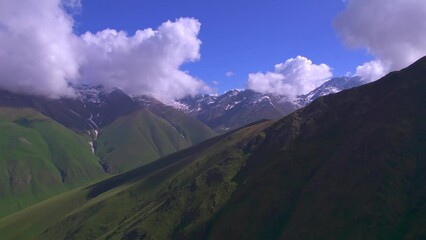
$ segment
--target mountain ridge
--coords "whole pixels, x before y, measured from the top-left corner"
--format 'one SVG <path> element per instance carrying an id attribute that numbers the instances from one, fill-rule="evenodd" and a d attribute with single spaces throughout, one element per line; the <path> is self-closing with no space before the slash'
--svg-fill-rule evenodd
<path id="1" fill-rule="evenodd" d="M 293 100 L 284 95 L 264 94 L 249 90 L 236 89 L 225 92 L 223 95 L 200 95 L 193 97 L 187 97 L 176 100 L 172 106 L 200 120 L 219 132 L 224 132 L 241 127 L 250 123 L 263 119 L 277 119 L 305 106 L 314 100 L 322 96 L 335 93 L 365 84 L 360 77 L 341 77 L 330 79 L 317 88 L 306 94 L 298 96 Z"/>
<path id="2" fill-rule="evenodd" d="M 0 174 L 0 191 L 1 195 L 0 216 L 4 216 L 31 205 L 49 197 L 105 176 L 104 172 L 99 164 L 97 159 L 90 151 L 89 145 L 85 139 L 51 119 L 31 109 L 17 109 L 0 107 L 0 127 L 1 131 L 0 142 L 0 164 L 3 171 Z"/>
<path id="3" fill-rule="evenodd" d="M 391 73 L 378 81 L 349 90 L 319 98 L 307 106 L 279 120 L 263 122 L 230 132 L 171 155 L 145 166 L 100 182 L 49 203 L 56 209 L 76 201 L 80 204 L 70 212 L 44 212 L 45 205 L 39 205 L 10 217 L 0 220 L 0 231 L 10 238 L 19 236 L 36 237 L 41 239 L 80 238 L 125 239 L 302 239 L 421 239 L 426 237 L 426 205 L 424 201 L 426 194 L 426 122 L 426 109 L 422 106 L 426 99 L 426 58 L 422 58 L 406 69 Z M 29 214 L 51 219 L 48 224 L 33 218 L 27 218 Z"/>
<path id="4" fill-rule="evenodd" d="M 105 89 L 101 87 L 86 87 L 80 93 L 78 98 L 49 99 L 44 97 L 18 94 L 0 90 L 0 164 L 3 170 L 0 174 L 0 190 L 2 197 L 0 201 L 0 216 L 11 214 L 47 198 L 106 176 L 130 170 L 214 136 L 215 132 L 203 123 L 149 97 L 140 97 L 137 101 L 118 89 Z"/>

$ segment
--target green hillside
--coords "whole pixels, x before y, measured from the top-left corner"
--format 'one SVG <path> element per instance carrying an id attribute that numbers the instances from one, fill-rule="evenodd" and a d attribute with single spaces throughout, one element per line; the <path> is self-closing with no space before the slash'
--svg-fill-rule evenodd
<path id="1" fill-rule="evenodd" d="M 164 119 L 178 131 L 182 135 L 190 142 L 193 144 L 195 144 L 217 135 L 212 129 L 205 124 L 195 118 L 190 117 L 186 114 L 182 112 L 178 111 L 172 107 L 168 106 L 161 106 L 157 104 L 149 107 L 149 110 L 156 115 Z"/>
<path id="2" fill-rule="evenodd" d="M 164 114 L 155 114 L 149 110 L 145 109 L 141 109 L 127 116 L 121 117 L 108 126 L 101 130 L 99 137 L 96 142 L 96 153 L 100 158 L 107 170 L 112 173 L 123 172 L 146 164 L 161 157 L 188 147 L 193 144 L 212 137 L 216 135 L 212 130 L 202 123 L 175 110 Z"/>
<path id="3" fill-rule="evenodd" d="M 426 233 L 426 121 L 426 109 L 423 105 L 426 99 L 426 57 L 405 70 L 391 74 L 377 82 L 354 89 L 318 99 L 310 105 L 276 122 L 262 122 L 209 140 L 151 163 L 145 166 L 48 200 L 0 220 L 0 234 L 5 239 L 235 239 L 426 239 Z"/>
<path id="4" fill-rule="evenodd" d="M 123 172 L 146 164 L 166 155 L 188 147 L 194 143 L 215 136 L 214 132 L 204 124 L 177 111 L 172 111 L 164 118 L 145 109 L 138 110 L 129 115 L 121 117 L 100 131 L 100 137 L 95 141 L 96 153 L 92 154 L 89 144 L 89 140 L 66 128 L 50 118 L 30 108 L 11 108 L 1 107 L 0 112 L 0 169 L 4 170 L 0 172 L 0 217 L 13 213 L 40 201 L 94 180 L 106 176 L 103 167 L 111 173 Z M 99 163 L 101 158 L 103 166 Z"/>
<path id="5" fill-rule="evenodd" d="M 44 231 L 50 226 L 54 226 L 51 232 L 47 231 L 40 239 L 60 239 L 74 230 L 73 238 L 80 239 L 111 236 L 121 236 L 127 227 L 139 221 L 152 211 L 161 210 L 160 216 L 154 214 L 145 225 L 160 239 L 164 239 L 180 221 L 180 216 L 188 211 L 191 203 L 196 207 L 203 209 L 202 215 L 198 220 L 194 220 L 194 227 L 201 226 L 211 215 L 211 211 L 217 211 L 230 197 L 236 186 L 231 180 L 244 163 L 248 156 L 241 151 L 238 146 L 245 139 L 261 132 L 268 123 L 264 123 L 231 135 L 217 137 L 202 143 L 194 147 L 174 154 L 132 171 L 111 178 L 80 190 L 67 193 L 31 207 L 14 215 L 4 218 L 0 220 L 0 233 L 7 239 L 30 239 Z M 212 205 L 215 201 L 216 209 L 209 210 L 202 207 Z M 179 198 L 176 207 L 170 199 Z M 56 211 L 45 211 L 49 208 Z M 34 219 L 28 216 L 39 216 Z M 120 221 L 125 229 L 121 229 Z M 82 226 L 80 221 L 85 221 Z"/>
<path id="6" fill-rule="evenodd" d="M 59 193 L 101 177 L 105 174 L 98 163 L 98 159 L 92 154 L 87 141 L 83 138 L 46 117 L 30 109 L 22 109 L 0 108 L 0 170 L 0 216 L 4 216 Z"/>

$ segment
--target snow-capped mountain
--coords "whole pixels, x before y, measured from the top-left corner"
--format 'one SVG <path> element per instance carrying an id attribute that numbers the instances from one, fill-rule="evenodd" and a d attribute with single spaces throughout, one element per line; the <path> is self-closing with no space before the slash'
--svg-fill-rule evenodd
<path id="1" fill-rule="evenodd" d="M 97 125 L 94 127 L 101 127 L 106 125 L 110 123 L 120 116 L 126 115 L 137 109 L 138 105 L 133 99 L 118 88 L 112 88 L 110 89 L 99 86 L 80 86 L 76 87 L 76 91 L 79 96 L 77 99 L 83 104 L 83 108 L 87 111 L 90 116 L 90 121 Z"/>
<path id="2" fill-rule="evenodd" d="M 339 78 L 334 78 L 326 82 L 319 87 L 307 94 L 299 96 L 295 99 L 290 99 L 285 96 L 278 96 L 270 94 L 264 94 L 248 90 L 238 90 L 240 89 L 231 90 L 219 96 L 215 95 L 200 95 L 193 97 L 186 97 L 175 101 L 172 105 L 175 108 L 199 119 L 217 131 L 226 131 L 238 128 L 250 123 L 264 119 L 275 119 L 286 115 L 301 107 L 305 106 L 319 97 L 330 94 L 361 85 L 363 83 L 359 77 L 341 77 Z"/>
<path id="3" fill-rule="evenodd" d="M 155 99 L 146 96 L 132 97 L 128 95 L 119 89 L 115 88 L 110 89 L 99 86 L 94 86 L 82 85 L 74 87 L 77 97 L 73 98 L 50 99 L 38 96 L 34 96 L 14 93 L 2 90 L 0 90 L 0 106 L 15 107 L 27 107 L 36 109 L 43 114 L 52 118 L 66 127 L 79 132 L 85 132 L 89 130 L 97 130 L 111 123 L 121 116 L 125 116 L 141 108 L 156 107 L 156 111 L 162 108 L 171 108 Z"/>
<path id="4" fill-rule="evenodd" d="M 174 106 L 178 109 L 185 112 L 190 115 L 195 117 L 202 121 L 217 131 L 225 131 L 237 128 L 262 119 L 270 119 L 285 115 L 295 110 L 296 106 L 287 97 L 281 96 L 276 96 L 269 94 L 263 94 L 255 92 L 251 90 L 231 90 L 220 96 L 205 95 L 201 95 L 194 97 L 188 97 L 177 100 Z"/>
<path id="5" fill-rule="evenodd" d="M 119 89 L 115 88 L 108 89 L 100 86 L 90 86 L 84 85 L 75 87 L 78 97 L 70 99 L 49 99 L 41 97 L 17 94 L 0 90 L 0 106 L 31 107 L 52 118 L 67 127 L 79 131 L 96 130 L 108 125 L 121 116 L 125 116 L 141 108 L 145 108 L 165 117 L 172 111 L 178 110 L 203 122 L 217 131 L 225 131 L 232 130 L 262 119 L 275 119 L 286 115 L 301 107 L 306 105 L 321 96 L 351 88 L 362 84 L 360 78 L 343 77 L 331 79 L 313 91 L 296 99 L 290 99 L 285 96 L 278 96 L 258 93 L 251 90 L 231 90 L 222 95 L 201 95 L 194 97 L 186 97 L 175 101 L 168 106 L 151 97 L 145 96 L 130 96 Z"/>
<path id="6" fill-rule="evenodd" d="M 362 81 L 360 77 L 354 76 L 356 77 L 344 77 L 334 78 L 326 82 L 306 95 L 299 96 L 296 102 L 301 106 L 305 106 L 319 97 L 331 94 L 337 93 L 344 90 L 359 86 L 366 83 Z"/>

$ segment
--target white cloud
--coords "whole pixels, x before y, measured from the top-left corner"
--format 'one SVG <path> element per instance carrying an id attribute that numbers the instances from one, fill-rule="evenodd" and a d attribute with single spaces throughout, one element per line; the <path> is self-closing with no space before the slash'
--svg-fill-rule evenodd
<path id="1" fill-rule="evenodd" d="M 72 32 L 73 21 L 59 6 L 58 0 L 48 0 L 38 1 L 24 0 L 20 1 L 12 0 L 1 0 L 0 5 L 0 52 L 0 87 L 17 92 L 23 92 L 47 95 L 54 97 L 61 95 L 72 95 L 73 92 L 68 88 L 68 83 L 74 79 L 78 78 L 79 58 L 78 48 L 79 40 Z"/>
<path id="2" fill-rule="evenodd" d="M 366 81 L 373 81 L 378 79 L 382 77 L 386 74 L 388 73 L 388 71 L 389 67 L 384 65 L 383 62 L 379 61 L 380 60 L 377 60 L 373 61 L 367 62 L 362 65 L 357 67 L 356 70 L 356 76 L 360 76 Z"/>
<path id="3" fill-rule="evenodd" d="M 230 71 L 229 71 L 225 73 L 225 76 L 229 78 L 233 77 L 234 76 L 235 76 L 234 72 Z"/>
<path id="4" fill-rule="evenodd" d="M 118 87 L 130 94 L 137 95 L 150 95 L 164 101 L 182 97 L 189 94 L 194 95 L 200 92 L 210 91 L 207 85 L 179 69 L 183 63 L 197 61 L 200 57 L 200 48 L 201 42 L 197 37 L 201 25 L 196 19 L 182 18 L 174 22 L 165 22 L 156 30 L 151 29 L 139 30 L 131 37 L 125 32 L 109 29 L 101 31 L 95 34 L 89 32 L 81 35 L 86 47 L 87 60 L 82 66 L 81 73 L 84 78 L 89 80 L 93 83 L 111 87 Z"/>
<path id="5" fill-rule="evenodd" d="M 312 63 L 312 61 L 302 56 L 298 56 L 295 58 L 291 58 L 282 63 L 275 65 L 275 71 L 273 72 L 261 73 L 261 72 L 249 74 L 248 84 L 248 88 L 261 93 L 269 93 L 277 95 L 285 95 L 291 98 L 293 98 L 299 95 L 307 93 L 319 86 L 332 76 L 331 68 L 325 64 L 321 64 L 317 65 Z"/>
<path id="6" fill-rule="evenodd" d="M 29 0 L 1 0 L 0 7 L 0 87 L 11 91 L 45 95 L 52 97 L 67 96 L 72 96 L 73 92 L 69 85 L 82 82 L 87 83 L 99 84 L 109 87 L 118 87 L 130 94 L 140 95 L 144 94 L 151 95 L 165 101 L 185 95 L 211 91 L 204 82 L 179 69 L 183 63 L 197 61 L 200 57 L 200 48 L 201 42 L 198 38 L 200 24 L 196 19 L 188 18 L 181 18 L 174 22 L 168 21 L 164 23 L 156 30 L 151 29 L 139 30 L 131 37 L 126 32 L 108 29 L 93 33 L 88 32 L 79 37 L 73 33 L 73 17 L 68 14 L 81 9 L 81 0 L 41 0 L 37 1 Z"/>
<path id="7" fill-rule="evenodd" d="M 337 17 L 335 21 L 335 26 L 343 39 L 350 47 L 357 48 L 364 48 L 377 59 L 358 67 L 357 74 L 363 74 L 364 79 L 368 81 L 374 80 L 390 71 L 398 70 L 407 66 L 426 54 L 426 1 L 422 0 L 394 0 L 390 1 L 378 0 L 348 0 L 346 10 Z M 381 70 L 383 74 L 378 74 Z"/>
<path id="8" fill-rule="evenodd" d="M 218 81 L 214 80 L 211 82 L 215 85 L 218 85 L 220 83 Z"/>

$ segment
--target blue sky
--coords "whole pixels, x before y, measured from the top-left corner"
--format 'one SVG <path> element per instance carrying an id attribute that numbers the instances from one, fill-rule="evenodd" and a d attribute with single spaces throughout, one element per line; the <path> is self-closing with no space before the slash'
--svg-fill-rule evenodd
<path id="1" fill-rule="evenodd" d="M 233 88 L 248 88 L 258 92 L 293 97 L 308 93 L 332 77 L 339 77 L 349 73 L 360 76 L 366 82 L 376 80 L 388 73 L 405 67 L 426 54 L 426 0 L 295 0 L 282 1 L 238 0 L 229 1 L 217 0 L 182 0 L 178 1 L 162 0 L 36 0 L 1 0 L 0 8 L 0 88 L 15 92 L 41 95 L 55 98 L 62 97 L 74 97 L 78 95 L 72 86 L 83 84 L 101 85 L 107 88 L 116 87 L 133 96 L 147 95 L 152 96 L 166 103 L 185 96 L 203 93 L 220 93 Z M 235 73 L 230 77 L 224 76 L 229 71 Z"/>
<path id="2" fill-rule="evenodd" d="M 132 36 L 137 29 L 156 28 L 167 20 L 174 20 L 180 17 L 194 17 L 202 23 L 199 38 L 202 42 L 201 49 L 201 58 L 198 62 L 183 64 L 182 69 L 189 71 L 191 75 L 201 79 L 213 87 L 217 87 L 219 93 L 234 88 L 245 88 L 249 73 L 261 71 L 262 72 L 273 70 L 274 65 L 283 62 L 287 59 L 301 55 L 311 59 L 315 64 L 326 63 L 333 69 L 334 76 L 341 76 L 349 72 L 354 72 L 357 66 L 371 59 L 370 55 L 363 49 L 356 50 L 348 48 L 339 37 L 333 27 L 333 21 L 337 15 L 345 9 L 345 3 L 340 0 L 323 1 L 315 0 L 280 1 L 276 0 L 267 1 L 253 0 L 244 1 L 240 0 L 227 1 L 219 0 L 214 1 L 184 0 L 180 1 L 160 0 L 128 0 L 124 1 L 114 0 L 92 0 L 84 1 L 81 13 L 75 16 L 76 26 L 76 31 L 81 34 L 87 31 L 96 32 L 106 28 L 112 28 L 126 31 Z M 235 75 L 229 78 L 224 75 L 231 70 Z M 216 86 L 211 82 L 216 81 L 220 83 Z"/>

